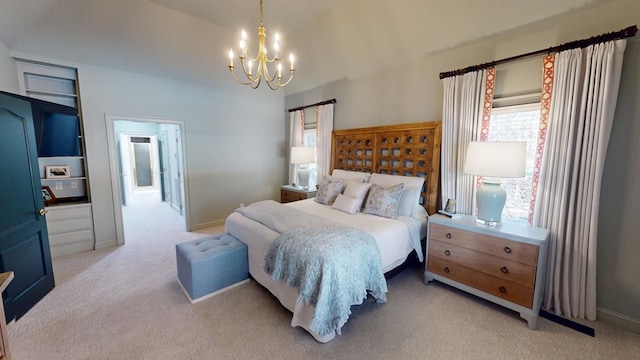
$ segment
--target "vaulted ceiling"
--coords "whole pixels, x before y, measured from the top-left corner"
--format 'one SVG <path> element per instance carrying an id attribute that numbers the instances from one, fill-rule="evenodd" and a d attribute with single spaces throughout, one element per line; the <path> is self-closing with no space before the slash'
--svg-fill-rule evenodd
<path id="1" fill-rule="evenodd" d="M 1 0 L 0 5 L 0 41 L 8 48 L 16 52 L 76 63 L 100 66 L 222 87 L 235 84 L 228 73 L 226 55 L 230 47 L 237 47 L 240 29 L 245 28 L 255 50 L 259 20 L 259 0 L 222 1 L 218 0 Z M 551 17 L 582 10 L 612 0 L 394 0 L 264 0 L 264 22 L 268 37 L 277 30 L 284 39 L 281 43 L 283 50 L 296 53 L 298 70 L 294 82 L 286 88 L 287 94 L 308 89 L 341 79 L 361 77 L 392 67 L 414 62 L 426 56 Z"/>

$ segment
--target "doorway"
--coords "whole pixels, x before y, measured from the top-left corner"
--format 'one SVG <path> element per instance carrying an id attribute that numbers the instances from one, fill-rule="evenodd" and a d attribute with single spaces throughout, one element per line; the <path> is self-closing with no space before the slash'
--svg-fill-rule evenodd
<path id="1" fill-rule="evenodd" d="M 184 177 L 186 164 L 183 158 L 185 143 L 183 137 L 183 122 L 170 120 L 106 115 L 107 124 L 111 173 L 115 209 L 116 234 L 118 245 L 124 244 L 128 232 L 144 229 L 155 229 L 172 222 L 184 230 L 189 231 L 188 215 L 185 194 L 187 189 Z M 153 216 L 140 216 L 144 214 Z"/>
<path id="2" fill-rule="evenodd" d="M 144 202 L 162 202 L 160 180 L 162 176 L 162 161 L 169 161 L 160 157 L 158 136 L 153 133 L 159 125 L 155 123 L 144 124 L 146 132 L 141 132 L 139 123 L 119 120 L 115 122 L 115 130 L 118 135 L 118 162 L 120 169 L 120 184 L 124 189 L 121 204 L 126 207 L 140 204 Z"/>

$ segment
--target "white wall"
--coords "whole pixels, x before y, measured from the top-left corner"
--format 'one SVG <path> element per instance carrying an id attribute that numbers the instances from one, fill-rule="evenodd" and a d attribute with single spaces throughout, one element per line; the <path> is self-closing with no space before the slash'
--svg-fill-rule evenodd
<path id="1" fill-rule="evenodd" d="M 335 110 L 335 128 L 340 129 L 435 120 L 442 119 L 442 84 L 439 73 L 546 48 L 567 42 L 622 29 L 640 22 L 640 7 L 637 0 L 617 0 L 570 16 L 562 16 L 490 38 L 436 54 L 427 55 L 420 61 L 360 79 L 345 79 L 307 91 L 286 96 L 286 107 L 291 108 L 334 98 L 338 99 Z M 637 259 L 640 255 L 640 231 L 637 226 L 637 216 L 640 212 L 640 184 L 637 180 L 640 176 L 640 146 L 637 140 L 640 136 L 640 103 L 637 98 L 640 91 L 640 34 L 628 42 L 623 68 L 622 81 L 603 182 L 599 229 L 597 304 L 599 309 L 598 318 L 605 318 L 605 314 L 613 314 L 607 320 L 622 320 L 623 325 L 640 331 L 640 268 Z M 534 79 L 541 74 L 528 62 L 497 67 L 497 92 L 514 93 L 539 89 Z"/>
<path id="2" fill-rule="evenodd" d="M 640 212 L 640 156 L 640 105 L 639 97 L 640 91 L 640 38 L 627 43 L 623 66 L 623 70 L 615 116 L 605 164 L 602 187 L 598 239 L 597 304 L 609 319 L 614 320 L 619 317 L 629 316 L 636 320 L 635 329 L 640 333 L 640 260 L 640 230 L 637 219 Z"/>
<path id="3" fill-rule="evenodd" d="M 190 192 L 188 196 L 192 227 L 197 228 L 221 222 L 242 202 L 247 203 L 262 199 L 277 198 L 279 184 L 286 180 L 283 175 L 284 169 L 283 95 L 279 92 L 254 91 L 239 87 L 237 91 L 222 91 L 214 88 L 90 66 L 78 66 L 79 75 L 92 201 L 94 205 L 94 216 L 101 221 L 96 221 L 96 247 L 102 242 L 112 242 L 115 238 L 115 229 L 105 129 L 105 114 L 123 115 L 185 121 L 185 133 L 182 140 L 186 142 L 187 180 Z"/>
<path id="4" fill-rule="evenodd" d="M 17 74 L 17 69 L 15 61 L 12 60 L 9 54 L 9 49 L 5 45 L 0 42 L 0 90 L 15 93 L 19 93 L 19 86 Z"/>
<path id="5" fill-rule="evenodd" d="M 283 93 L 262 88 L 255 90 L 239 86 L 229 89 L 224 89 L 81 64 L 77 64 L 21 53 L 11 53 L 21 57 L 78 68 L 81 102 L 84 125 L 89 182 L 95 222 L 96 249 L 116 244 L 115 218 L 107 147 L 106 114 L 184 121 L 186 149 L 185 159 L 187 172 L 185 179 L 189 186 L 188 201 L 190 220 L 189 228 L 194 229 L 223 224 L 225 217 L 242 203 L 250 203 L 258 200 L 279 198 L 279 185 L 286 183 L 285 168 L 286 161 L 284 124 L 286 120 Z M 9 64 L 0 68 L 0 78 L 18 79 L 12 59 L 0 51 L 0 64 Z"/>

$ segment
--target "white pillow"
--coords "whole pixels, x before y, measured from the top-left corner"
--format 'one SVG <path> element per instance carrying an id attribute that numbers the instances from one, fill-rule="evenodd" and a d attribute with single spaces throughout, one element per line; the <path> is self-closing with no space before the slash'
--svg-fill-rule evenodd
<path id="1" fill-rule="evenodd" d="M 429 216 L 426 210 L 422 205 L 416 204 L 413 212 L 412 217 L 417 219 L 424 218 L 428 218 Z"/>
<path id="2" fill-rule="evenodd" d="M 407 176 L 384 174 L 373 173 L 370 177 L 368 182 L 386 187 L 401 183 L 405 184 L 405 187 L 417 187 L 421 189 L 424 182 L 424 177 Z"/>
<path id="3" fill-rule="evenodd" d="M 341 194 L 339 194 L 333 204 L 332 208 L 351 214 L 355 214 L 359 209 L 363 201 L 353 197 L 352 197 Z"/>
<path id="4" fill-rule="evenodd" d="M 423 177 L 407 176 L 373 173 L 369 180 L 370 183 L 379 185 L 383 187 L 388 187 L 400 183 L 404 183 L 403 195 L 398 206 L 398 215 L 411 216 L 415 204 L 419 204 L 420 193 L 425 180 Z"/>
<path id="5" fill-rule="evenodd" d="M 371 175 L 370 173 L 354 171 L 343 170 L 339 169 L 334 169 L 331 176 L 347 180 L 355 180 L 363 183 L 368 181 Z"/>
<path id="6" fill-rule="evenodd" d="M 346 186 L 343 192 L 345 196 L 356 198 L 359 202 L 357 205 L 357 212 L 361 208 L 368 191 L 372 184 L 370 183 L 360 183 L 353 181 L 347 181 Z"/>
<path id="7" fill-rule="evenodd" d="M 413 213 L 417 205 L 419 205 L 418 201 L 420 196 L 421 188 L 412 186 L 404 188 L 398 206 L 398 216 L 412 216 Z"/>

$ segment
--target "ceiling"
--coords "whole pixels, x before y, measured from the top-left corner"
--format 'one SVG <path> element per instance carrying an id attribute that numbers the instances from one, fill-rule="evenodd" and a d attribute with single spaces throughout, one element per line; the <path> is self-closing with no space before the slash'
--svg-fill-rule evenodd
<path id="1" fill-rule="evenodd" d="M 222 1 L 218 0 L 1 0 L 0 5 L 0 42 L 15 52 L 61 60 L 219 86 L 235 86 L 226 66 L 228 49 L 237 45 L 240 29 L 245 28 L 255 49 L 257 27 L 259 23 L 259 2 L 255 0 Z M 425 56 L 552 17 L 581 10 L 613 0 L 481 0 L 394 0 L 264 0 L 264 24 L 267 30 L 267 38 L 277 30 L 282 36 L 281 47 L 288 53 L 290 49 L 296 54 L 298 71 L 293 82 L 285 88 L 287 93 L 302 91 L 344 78 L 357 78 L 389 68 L 417 61 Z"/>

